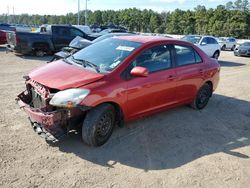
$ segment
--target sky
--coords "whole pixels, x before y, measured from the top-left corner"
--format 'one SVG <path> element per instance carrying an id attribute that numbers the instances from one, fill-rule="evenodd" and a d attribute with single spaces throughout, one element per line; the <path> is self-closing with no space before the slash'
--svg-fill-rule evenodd
<path id="1" fill-rule="evenodd" d="M 93 10 L 117 10 L 127 8 L 131 8 L 135 7 L 141 9 L 151 9 L 158 12 L 165 11 L 172 11 L 178 8 L 183 10 L 192 9 L 198 5 L 204 5 L 208 8 L 214 8 L 220 4 L 225 4 L 230 0 L 87 0 L 88 9 Z M 12 14 L 13 12 L 13 6 L 14 8 L 14 14 L 21 14 L 26 13 L 30 14 L 51 15 L 62 15 L 71 12 L 76 13 L 78 9 L 78 0 L 0 0 L 0 14 L 7 14 L 9 9 L 9 13 Z M 80 8 L 81 10 L 85 9 L 85 0 L 80 0 Z"/>

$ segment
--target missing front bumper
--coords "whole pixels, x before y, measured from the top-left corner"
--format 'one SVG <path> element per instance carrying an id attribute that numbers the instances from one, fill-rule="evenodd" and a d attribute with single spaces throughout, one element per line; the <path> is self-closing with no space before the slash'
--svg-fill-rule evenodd
<path id="1" fill-rule="evenodd" d="M 33 129 L 38 135 L 44 138 L 48 141 L 56 142 L 63 138 L 67 134 L 68 114 L 68 110 L 64 109 L 56 110 L 58 111 L 46 112 L 42 112 L 40 109 L 34 108 L 25 103 L 25 102 L 21 99 L 25 97 L 23 93 L 22 97 L 16 99 L 17 103 L 26 113 Z"/>
<path id="2" fill-rule="evenodd" d="M 39 136 L 43 138 L 47 141 L 55 143 L 56 142 L 57 142 L 67 135 L 67 132 L 64 130 L 58 127 L 56 129 L 52 130 L 48 130 L 42 125 L 38 123 L 34 122 L 31 121 L 30 118 L 29 118 L 31 125 L 33 129 Z"/>

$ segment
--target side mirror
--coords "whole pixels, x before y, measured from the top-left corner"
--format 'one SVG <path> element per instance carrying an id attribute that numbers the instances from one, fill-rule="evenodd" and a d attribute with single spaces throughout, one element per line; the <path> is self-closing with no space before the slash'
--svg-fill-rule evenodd
<path id="1" fill-rule="evenodd" d="M 132 76 L 139 77 L 147 77 L 149 73 L 147 68 L 138 66 L 137 66 L 133 68 L 130 73 Z"/>
<path id="2" fill-rule="evenodd" d="M 208 44 L 206 42 L 202 42 L 201 45 L 204 46 Z"/>

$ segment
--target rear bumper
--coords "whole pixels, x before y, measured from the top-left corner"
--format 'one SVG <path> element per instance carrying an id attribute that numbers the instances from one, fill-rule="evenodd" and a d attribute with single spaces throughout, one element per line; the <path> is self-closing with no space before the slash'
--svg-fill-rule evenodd
<path id="1" fill-rule="evenodd" d="M 27 114 L 34 130 L 37 134 L 49 141 L 55 142 L 59 140 L 67 134 L 66 126 L 68 121 L 68 111 L 66 110 L 61 110 L 50 112 L 42 112 L 41 110 L 34 108 L 31 107 L 20 99 L 21 98 L 17 98 L 16 100 L 20 108 L 22 108 Z"/>
<path id="2" fill-rule="evenodd" d="M 14 52 L 20 54 L 31 54 L 32 52 L 32 50 L 23 48 L 20 47 L 22 46 L 16 46 L 8 44 L 6 46 L 6 50 L 9 51 Z"/>

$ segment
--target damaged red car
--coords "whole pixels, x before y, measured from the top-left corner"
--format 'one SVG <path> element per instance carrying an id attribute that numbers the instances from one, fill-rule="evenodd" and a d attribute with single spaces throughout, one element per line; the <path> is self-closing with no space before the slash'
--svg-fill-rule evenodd
<path id="1" fill-rule="evenodd" d="M 32 71 L 28 76 L 24 76 L 26 83 L 26 90 L 17 96 L 17 101 L 19 105 L 28 115 L 32 126 L 37 133 L 42 136 L 51 141 L 55 141 L 59 140 L 71 130 L 80 125 L 82 133 L 82 138 L 85 143 L 91 146 L 99 146 L 104 144 L 110 137 L 116 124 L 120 126 L 125 122 L 146 116 L 164 110 L 181 105 L 189 104 L 194 108 L 199 110 L 204 108 L 207 104 L 218 84 L 219 78 L 220 67 L 216 59 L 211 59 L 199 48 L 188 42 L 160 37 L 136 36 L 121 36 L 103 40 L 88 47 L 63 60 L 53 62 Z"/>

